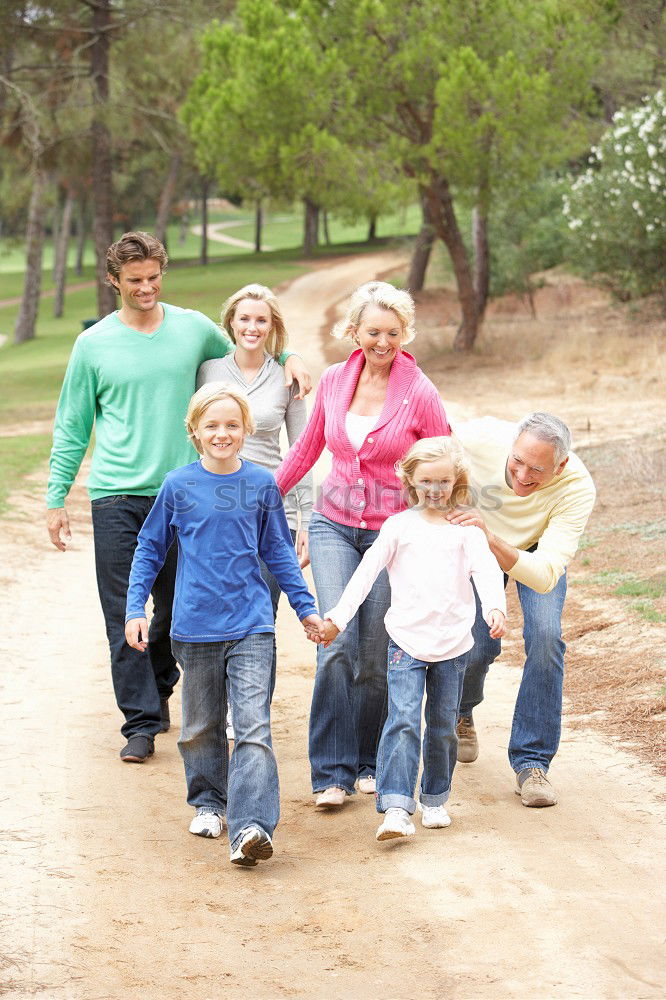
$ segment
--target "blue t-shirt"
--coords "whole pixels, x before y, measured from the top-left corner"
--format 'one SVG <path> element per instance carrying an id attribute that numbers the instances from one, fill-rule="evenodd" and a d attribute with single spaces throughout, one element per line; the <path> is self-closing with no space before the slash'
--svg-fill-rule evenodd
<path id="1" fill-rule="evenodd" d="M 274 632 L 273 611 L 268 587 L 261 577 L 259 555 L 277 579 L 299 619 L 316 612 L 316 606 L 301 573 L 278 488 L 270 472 L 243 459 L 240 470 L 226 475 L 210 473 L 198 461 L 169 473 L 140 532 L 129 581 L 126 619 L 144 617 L 147 598 L 171 543 L 177 538 L 178 558 L 171 636 L 181 641 L 198 642 L 236 640 L 251 634 Z"/>

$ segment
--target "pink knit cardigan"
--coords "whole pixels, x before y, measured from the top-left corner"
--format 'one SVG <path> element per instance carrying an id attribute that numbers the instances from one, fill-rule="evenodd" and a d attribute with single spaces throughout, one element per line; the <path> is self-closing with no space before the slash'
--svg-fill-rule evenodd
<path id="1" fill-rule="evenodd" d="M 451 434 L 442 402 L 434 385 L 418 367 L 412 355 L 403 351 L 398 353 L 392 363 L 384 406 L 375 427 L 370 431 L 358 452 L 349 440 L 345 428 L 345 419 L 365 361 L 362 350 L 356 349 L 346 362 L 331 366 L 322 375 L 308 423 L 274 474 L 283 496 L 312 468 L 326 445 L 333 457 L 332 468 L 317 498 L 315 509 L 331 520 L 344 525 L 378 530 L 389 515 L 405 509 L 406 504 L 401 485 L 395 473 L 394 465 L 420 438 Z"/>

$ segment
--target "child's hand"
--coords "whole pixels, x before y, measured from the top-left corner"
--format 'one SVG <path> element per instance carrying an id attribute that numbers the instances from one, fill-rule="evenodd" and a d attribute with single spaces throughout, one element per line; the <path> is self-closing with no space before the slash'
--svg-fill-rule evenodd
<path id="1" fill-rule="evenodd" d="M 486 621 L 490 628 L 490 637 L 498 639 L 505 635 L 506 631 L 506 619 L 504 614 L 496 608 L 488 614 Z"/>
<path id="2" fill-rule="evenodd" d="M 321 640 L 320 635 L 321 628 L 324 624 L 319 615 L 314 614 L 305 617 L 301 620 L 308 639 L 318 644 Z"/>
<path id="3" fill-rule="evenodd" d="M 332 643 L 339 634 L 340 631 L 334 623 L 329 619 L 325 619 L 322 623 L 319 634 L 322 645 L 326 648 Z"/>
<path id="4" fill-rule="evenodd" d="M 146 650 L 148 638 L 148 627 L 147 618 L 139 618 L 129 619 L 125 626 L 125 634 L 128 645 L 142 652 Z"/>

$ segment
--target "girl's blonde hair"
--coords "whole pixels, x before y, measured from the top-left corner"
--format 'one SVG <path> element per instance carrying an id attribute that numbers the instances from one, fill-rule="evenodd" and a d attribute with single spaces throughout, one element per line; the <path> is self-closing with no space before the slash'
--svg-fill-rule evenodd
<path id="1" fill-rule="evenodd" d="M 195 432 L 205 412 L 213 403 L 226 399 L 231 399 L 237 403 L 241 411 L 244 436 L 255 434 L 256 426 L 247 397 L 241 392 L 223 383 L 217 382 L 205 383 L 191 398 L 185 419 L 186 430 L 189 437 L 197 451 L 202 455 L 202 449 Z"/>
<path id="2" fill-rule="evenodd" d="M 469 483 L 470 469 L 463 448 L 456 438 L 448 436 L 438 436 L 422 439 L 415 443 L 404 457 L 395 466 L 396 475 L 408 492 L 408 502 L 411 507 L 419 503 L 418 495 L 412 483 L 417 466 L 421 463 L 435 461 L 441 458 L 447 458 L 451 461 L 454 471 L 455 481 L 449 504 L 451 508 L 459 506 L 472 506 L 472 499 Z"/>
<path id="3" fill-rule="evenodd" d="M 353 336 L 361 321 L 364 310 L 369 305 L 394 312 L 398 319 L 402 328 L 401 346 L 410 342 L 417 336 L 414 324 L 415 312 L 414 301 L 408 292 L 397 289 L 387 282 L 373 281 L 359 287 L 352 295 L 345 319 L 336 325 L 330 333 L 338 339 Z"/>
<path id="4" fill-rule="evenodd" d="M 221 315 L 221 321 L 222 325 L 231 339 L 235 343 L 235 335 L 231 324 L 238 304 L 245 299 L 250 299 L 264 303 L 269 307 L 272 318 L 272 326 L 265 343 L 265 350 L 277 360 L 286 347 L 288 338 L 284 320 L 276 296 L 269 287 L 253 283 L 245 286 L 234 293 L 227 299 L 222 308 Z"/>

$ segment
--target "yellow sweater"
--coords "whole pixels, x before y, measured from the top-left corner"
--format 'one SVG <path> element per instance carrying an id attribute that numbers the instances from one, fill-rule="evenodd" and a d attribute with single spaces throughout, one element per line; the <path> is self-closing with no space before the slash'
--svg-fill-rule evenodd
<path id="1" fill-rule="evenodd" d="M 517 425 L 486 416 L 452 428 L 463 445 L 471 463 L 474 504 L 481 510 L 489 530 L 504 541 L 520 550 L 518 559 L 507 575 L 541 593 L 546 593 L 554 588 L 575 552 L 594 504 L 595 488 L 589 473 L 580 459 L 572 452 L 561 474 L 527 498 L 518 497 L 506 483 L 505 470 Z M 536 542 L 538 546 L 534 552 L 527 552 Z"/>

